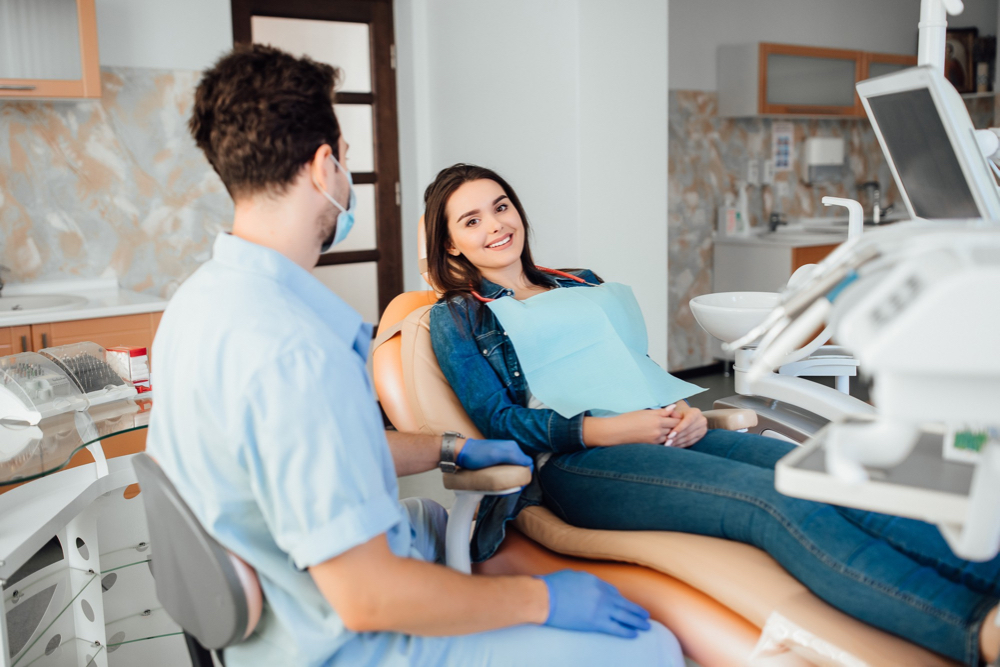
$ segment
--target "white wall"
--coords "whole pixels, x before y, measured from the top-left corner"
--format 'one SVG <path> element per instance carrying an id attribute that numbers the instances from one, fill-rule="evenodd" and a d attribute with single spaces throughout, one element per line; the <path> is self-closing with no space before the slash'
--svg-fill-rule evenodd
<path id="1" fill-rule="evenodd" d="M 606 279 L 631 285 L 644 312 L 650 337 L 650 356 L 665 365 L 667 354 L 667 191 L 668 187 L 667 128 L 668 101 L 667 3 L 662 0 L 632 0 L 611 3 L 604 0 L 580 0 L 580 205 L 579 264 L 595 270 Z"/>
<path id="2" fill-rule="evenodd" d="M 168 3 L 157 0 L 96 0 L 100 65 L 107 66 L 200 70 L 207 69 L 223 52 L 232 48 L 231 0 L 172 0 Z"/>
<path id="3" fill-rule="evenodd" d="M 462 160 L 494 168 L 510 182 L 521 198 L 533 226 L 535 259 L 544 266 L 593 268 L 608 279 L 632 284 L 647 317 L 652 357 L 666 363 L 667 18 L 664 0 L 545 0 L 495 0 L 486 3 L 463 0 L 412 0 L 396 3 L 396 22 L 403 200 L 405 276 L 407 289 L 421 289 L 416 267 L 416 221 L 422 211 L 422 191 L 440 169 Z"/>
<path id="4" fill-rule="evenodd" d="M 716 90 L 716 52 L 719 45 L 766 41 L 892 53 L 916 54 L 920 0 L 670 0 L 670 88 L 684 90 Z M 955 27 L 978 27 L 981 35 L 997 35 L 998 0 L 965 0 L 965 10 L 962 15 L 950 18 L 949 25 Z"/>
<path id="5" fill-rule="evenodd" d="M 554 266 L 569 266 L 578 261 L 578 144 L 577 129 L 578 49 L 576 0 L 469 2 L 465 0 L 415 0 L 396 4 L 402 182 L 405 186 L 403 209 L 407 285 L 415 285 L 415 224 L 423 209 L 423 190 L 439 170 L 457 162 L 468 162 L 495 169 L 515 188 L 532 222 L 537 258 Z"/>

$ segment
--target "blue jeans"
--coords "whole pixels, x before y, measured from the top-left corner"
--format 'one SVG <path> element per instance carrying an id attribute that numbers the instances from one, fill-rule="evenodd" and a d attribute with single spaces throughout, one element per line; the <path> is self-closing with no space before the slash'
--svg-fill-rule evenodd
<path id="1" fill-rule="evenodd" d="M 817 596 L 854 617 L 967 664 L 977 664 L 979 625 L 1000 597 L 1000 559 L 975 564 L 954 557 L 936 528 L 926 523 L 788 497 L 774 490 L 774 464 L 795 446 L 778 440 L 749 434 L 712 430 L 689 450 L 642 444 L 599 448 L 552 457 L 538 474 L 546 505 L 572 525 L 598 529 L 678 531 L 735 540 L 763 549 Z"/>

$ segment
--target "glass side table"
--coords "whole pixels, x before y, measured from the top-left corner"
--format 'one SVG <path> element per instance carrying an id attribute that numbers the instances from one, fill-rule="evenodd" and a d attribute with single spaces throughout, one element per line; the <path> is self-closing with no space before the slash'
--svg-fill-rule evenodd
<path id="1" fill-rule="evenodd" d="M 105 459 L 102 441 L 148 426 L 153 400 L 134 397 L 44 419 L 36 426 L 0 421 L 0 487 L 18 486 L 0 494 L 0 585 L 4 609 L 0 617 L 0 667 L 107 667 L 114 664 L 171 667 L 190 664 L 181 629 L 170 619 L 157 600 L 152 576 L 155 545 L 151 544 L 140 492 L 136 496 L 130 455 Z M 95 462 L 68 468 L 71 459 L 84 448 L 90 450 Z"/>
<path id="2" fill-rule="evenodd" d="M 19 422 L 0 420 L 0 487 L 31 481 L 64 469 L 75 454 L 88 447 L 98 464 L 98 474 L 107 472 L 106 460 L 99 444 L 101 440 L 120 434 L 147 428 L 152 407 L 152 399 L 133 398 L 94 406 L 85 411 L 64 413 L 43 420 L 35 427 Z"/>

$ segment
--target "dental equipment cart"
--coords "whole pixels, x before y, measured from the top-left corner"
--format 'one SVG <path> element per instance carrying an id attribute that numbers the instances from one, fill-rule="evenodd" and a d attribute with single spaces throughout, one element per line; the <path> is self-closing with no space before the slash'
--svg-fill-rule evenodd
<path id="1" fill-rule="evenodd" d="M 0 419 L 0 584 L 3 590 L 4 615 L 0 618 L 0 667 L 134 667 L 177 667 L 191 664 L 182 631 L 160 607 L 155 594 L 151 563 L 156 548 L 151 542 L 130 456 L 106 459 L 101 441 L 147 427 L 153 400 L 126 398 L 43 417 L 36 425 Z M 86 449 L 94 462 L 80 465 L 78 456 Z M 99 384 L 110 378 L 95 378 Z"/>

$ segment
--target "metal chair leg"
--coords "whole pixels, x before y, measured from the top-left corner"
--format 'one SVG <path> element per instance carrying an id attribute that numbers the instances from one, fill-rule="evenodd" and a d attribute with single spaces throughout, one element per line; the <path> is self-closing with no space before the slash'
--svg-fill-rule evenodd
<path id="1" fill-rule="evenodd" d="M 192 667 L 215 667 L 212 658 L 211 653 L 198 642 L 196 638 L 185 631 L 184 637 L 192 663 Z"/>

